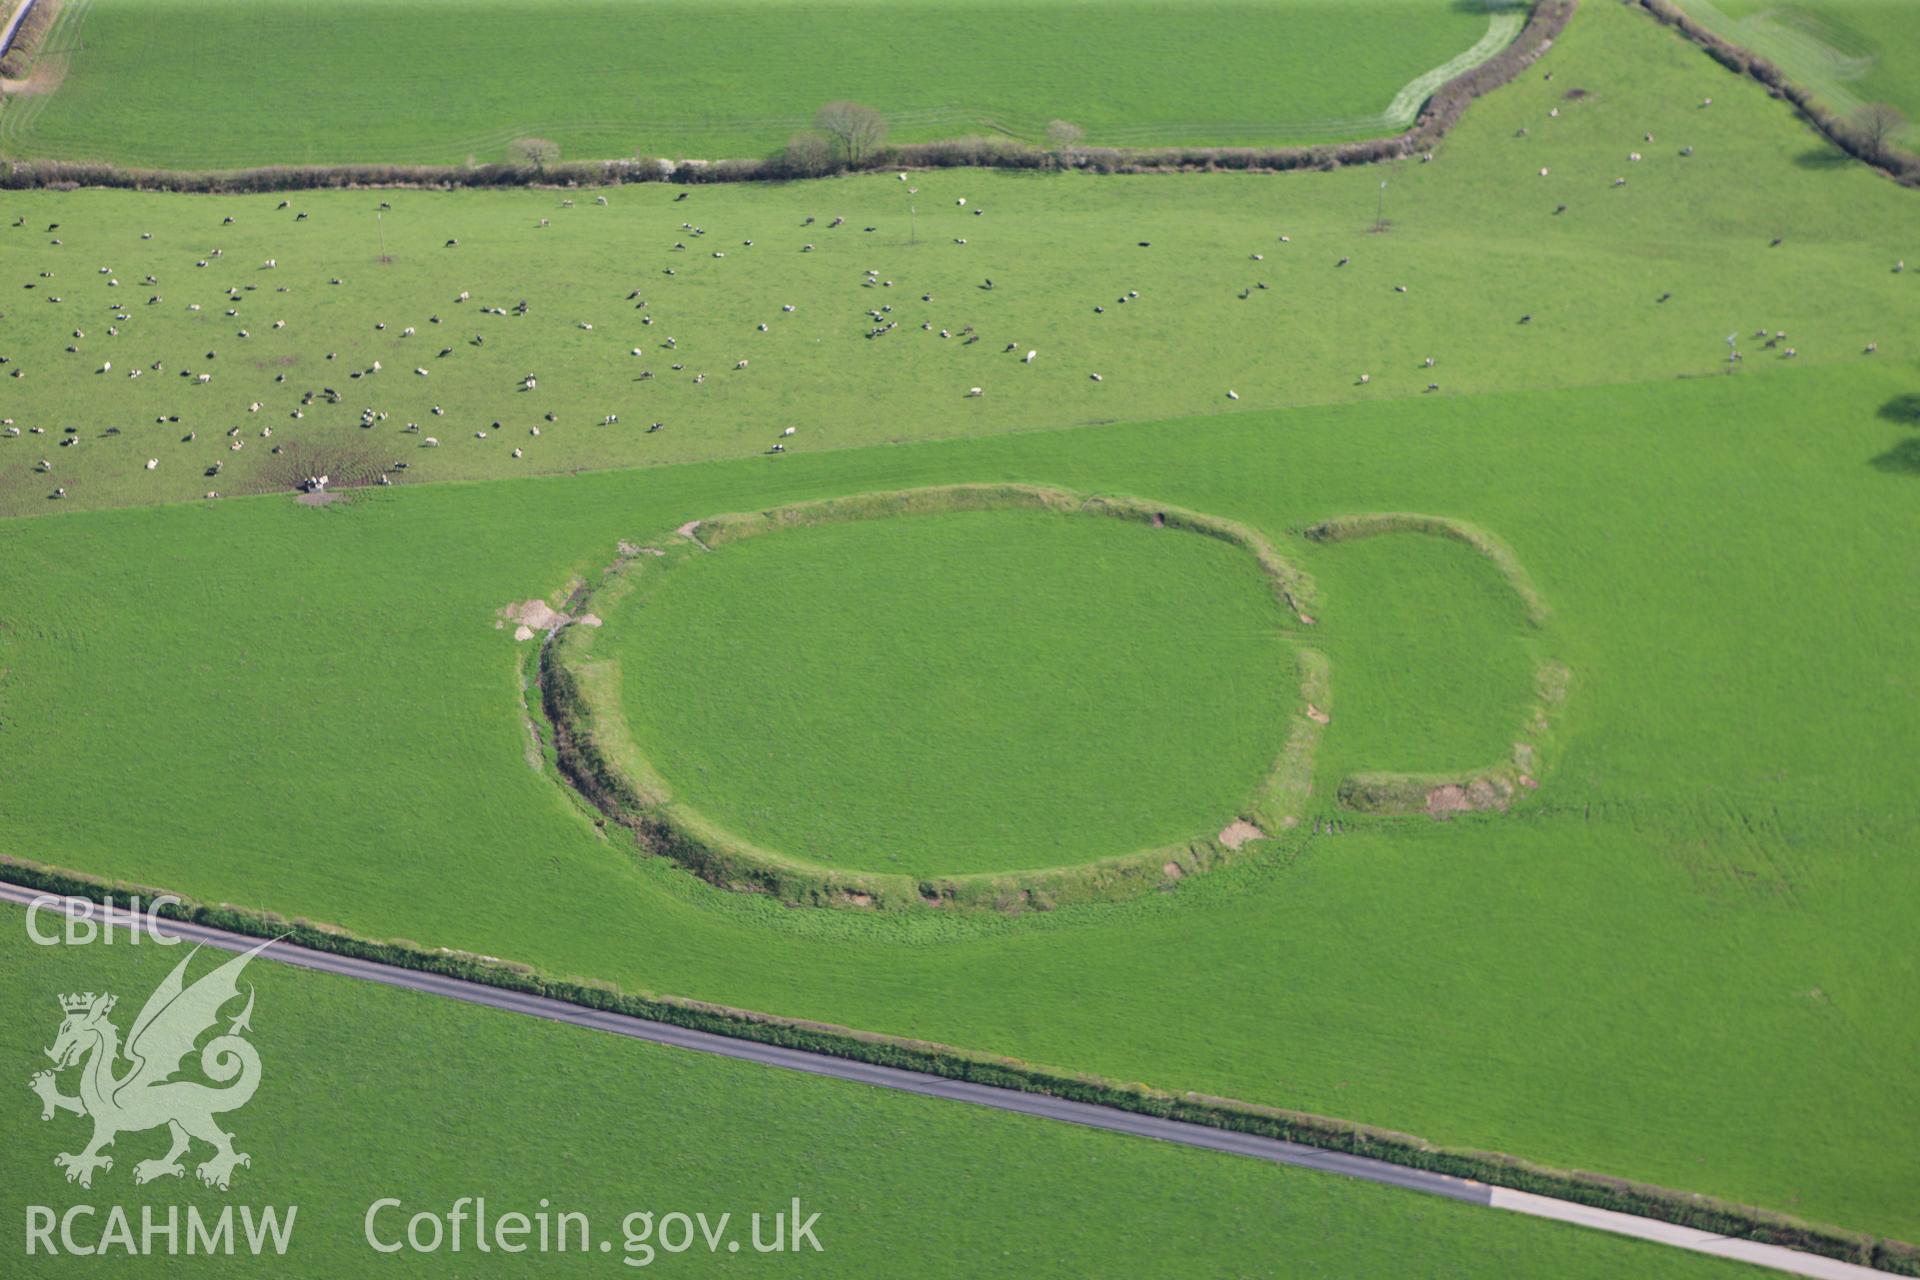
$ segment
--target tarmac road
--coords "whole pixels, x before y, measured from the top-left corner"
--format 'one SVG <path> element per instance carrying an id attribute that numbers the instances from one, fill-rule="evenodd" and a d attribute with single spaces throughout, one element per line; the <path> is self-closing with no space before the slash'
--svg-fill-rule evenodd
<path id="1" fill-rule="evenodd" d="M 580 1027 L 780 1068 L 1337 1174 L 1417 1192 L 1564 1222 L 1741 1261 L 1814 1280 L 1870 1280 L 1888 1273 L 1776 1246 L 1725 1237 L 1660 1221 L 1488 1185 L 1349 1154 L 1074 1101 L 878 1065 L 720 1035 L 357 958 L 309 950 L 282 941 L 262 951 L 258 957 L 320 972 L 375 982 Z M 258 947 L 260 938 L 169 919 L 159 927 L 168 935 L 230 952 Z M 0 900 L 21 906 L 50 895 L 0 880 Z M 108 919 L 117 927 L 131 927 L 133 916 L 117 907 Z"/>

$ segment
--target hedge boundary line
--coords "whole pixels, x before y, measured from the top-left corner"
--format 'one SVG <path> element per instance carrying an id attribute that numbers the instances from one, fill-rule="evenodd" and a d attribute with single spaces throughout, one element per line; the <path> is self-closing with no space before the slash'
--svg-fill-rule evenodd
<path id="1" fill-rule="evenodd" d="M 592 656 L 600 629 L 562 624 L 542 647 L 541 694 L 562 774 L 609 820 L 632 831 L 639 846 L 726 890 L 767 893 L 790 905 L 878 910 L 925 908 L 1010 912 L 1129 900 L 1249 856 L 1251 840 L 1228 845 L 1219 833 L 1078 864 L 1022 870 L 921 877 L 832 867 L 760 847 L 674 799 L 672 790 L 630 736 L 621 701 L 619 663 Z M 1129 497 L 1078 494 L 1062 489 L 1026 484 L 964 484 L 863 494 L 706 518 L 610 565 L 598 584 L 569 607 L 609 616 L 643 579 L 733 543 L 798 527 L 956 511 L 1023 509 L 1114 518 L 1212 537 L 1254 556 L 1278 601 L 1307 626 L 1315 586 L 1257 531 L 1233 521 Z M 1266 839 L 1297 826 L 1309 793 L 1321 727 L 1305 707 L 1328 702 L 1328 663 L 1317 651 L 1295 646 L 1301 704 L 1288 719 L 1284 744 L 1269 771 L 1235 817 L 1252 822 Z"/>
<path id="2" fill-rule="evenodd" d="M 1543 750 L 1563 707 L 1572 676 L 1568 667 L 1554 658 L 1544 658 L 1535 665 L 1535 700 L 1517 731 L 1509 760 L 1465 770 L 1424 773 L 1379 771 L 1351 774 L 1339 783 L 1336 798 L 1342 807 L 1358 812 L 1401 816 L 1424 813 L 1440 819 L 1457 810 L 1429 810 L 1429 794 L 1440 787 L 1459 787 L 1468 811 L 1506 810 L 1519 789 L 1534 787 L 1543 768 Z M 1503 539 L 1476 525 L 1449 517 L 1400 512 L 1382 512 L 1335 517 L 1305 529 L 1302 536 L 1313 542 L 1330 543 L 1397 533 L 1415 533 L 1459 542 L 1491 562 L 1523 605 L 1529 626 L 1539 631 L 1552 614 L 1516 553 Z"/>
<path id="3" fill-rule="evenodd" d="M 1538 0 L 1513 43 L 1499 53 L 1443 84 L 1427 100 L 1410 128 L 1398 134 L 1346 143 L 1290 147 L 1076 148 L 1064 154 L 1003 137 L 968 137 L 883 147 L 859 169 L 978 167 L 1017 169 L 1074 169 L 1127 174 L 1229 171 L 1272 173 L 1385 162 L 1417 154 L 1423 157 L 1453 128 L 1471 101 L 1508 83 L 1549 50 L 1576 10 L 1579 0 Z M 466 188 L 603 186 L 656 181 L 687 185 L 818 177 L 777 154 L 769 157 L 678 161 L 649 157 L 546 165 L 282 165 L 230 170 L 175 170 L 126 167 L 95 161 L 25 160 L 8 162 L 0 173 L 0 189 L 72 189 L 84 186 L 214 194 L 369 187 Z M 1789 78 L 1775 63 L 1710 31 L 1667 0 L 1620 0 L 1684 35 L 1734 74 L 1750 76 L 1793 107 L 1820 135 L 1849 155 L 1904 186 L 1920 186 L 1920 156 L 1893 147 L 1878 156 L 1852 125 L 1828 111 L 1813 92 Z"/>
<path id="4" fill-rule="evenodd" d="M 1876 154 L 1868 141 L 1849 122 L 1831 113 L 1812 91 L 1789 78 L 1776 63 L 1714 33 L 1668 0 L 1621 0 L 1645 12 L 1703 48 L 1717 62 L 1736 75 L 1749 76 L 1767 88 L 1771 96 L 1786 100 L 1817 133 L 1848 155 L 1903 186 L 1920 187 L 1920 157 L 1891 145 Z"/>
<path id="5" fill-rule="evenodd" d="M 23 0 L 9 17 L 4 43 L 0 43 L 0 76 L 16 79 L 26 79 L 41 42 L 52 24 L 49 13 L 53 6 L 43 0 Z"/>
<path id="6" fill-rule="evenodd" d="M 1441 1147 L 1417 1136 L 1350 1121 L 1194 1092 L 1175 1092 L 946 1045 L 677 997 L 623 991 L 612 983 L 548 977 L 531 966 L 400 939 L 372 941 L 336 926 L 228 904 L 208 905 L 178 894 L 179 905 L 162 904 L 156 914 L 254 937 L 283 937 L 293 945 L 683 1027 L 773 1045 L 1288 1141 L 1799 1250 L 1908 1276 L 1920 1276 L 1920 1245 L 1809 1222 L 1770 1210 L 1621 1178 L 1548 1166 L 1500 1152 Z M 151 902 L 165 891 L 0 854 L 0 879 L 44 892 L 99 902 L 138 896 Z"/>
<path id="7" fill-rule="evenodd" d="M 983 167 L 1014 169 L 1079 169 L 1102 173 L 1144 174 L 1207 171 L 1281 172 L 1383 162 L 1418 154 L 1424 157 L 1450 131 L 1473 100 L 1511 81 L 1549 49 L 1574 13 L 1579 0 L 1536 0 L 1525 24 L 1508 48 L 1445 82 L 1428 97 L 1410 128 L 1395 135 L 1346 143 L 1295 147 L 1243 147 L 1077 148 L 1060 153 L 1002 137 L 970 137 L 881 147 L 860 169 Z M 656 181 L 690 185 L 726 182 L 787 180 L 820 176 L 777 155 L 765 158 L 674 161 L 652 157 L 532 166 L 511 164 L 419 166 L 366 164 L 266 166 L 234 170 L 173 170 L 126 167 L 91 161 L 23 160 L 8 163 L 0 174 L 0 189 L 103 187 L 212 194 L 371 187 L 460 188 L 615 185 Z"/>

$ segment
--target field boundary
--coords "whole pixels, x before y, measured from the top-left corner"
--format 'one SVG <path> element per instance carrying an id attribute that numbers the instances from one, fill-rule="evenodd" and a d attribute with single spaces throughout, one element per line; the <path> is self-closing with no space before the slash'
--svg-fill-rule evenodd
<path id="1" fill-rule="evenodd" d="M 0 32 L 0 63 L 13 51 L 15 38 L 21 27 L 39 0 L 19 0 L 5 26 Z"/>
<path id="2" fill-rule="evenodd" d="M 1305 169 L 1328 169 L 1429 155 L 1474 99 L 1507 83 L 1546 52 L 1574 13 L 1579 0 L 1536 0 L 1517 37 L 1503 49 L 1431 90 L 1410 128 L 1390 136 L 1345 143 L 1290 147 L 1079 147 L 1057 152 L 1005 137 L 974 137 L 882 147 L 859 170 L 976 167 L 1079 170 L 1136 174 L 1212 171 L 1282 172 Z M 611 185 L 655 181 L 683 184 L 786 180 L 815 176 L 776 153 L 773 157 L 675 161 L 651 157 L 548 165 L 286 165 L 234 170 L 171 170 L 124 167 L 97 161 L 13 160 L 0 173 L 0 189 L 103 187 L 216 194 L 330 188 L 391 187 L 426 188 Z"/>
<path id="3" fill-rule="evenodd" d="M 1639 9 L 1704 49 L 1713 59 L 1735 75 L 1750 77 L 1766 87 L 1771 96 L 1788 101 L 1813 130 L 1846 154 L 1904 186 L 1920 188 L 1920 156 L 1890 145 L 1877 152 L 1852 124 L 1830 111 L 1814 91 L 1794 80 L 1776 63 L 1723 37 L 1667 0 L 1620 0 Z"/>
<path id="4" fill-rule="evenodd" d="M 1417 121 L 1420 109 L 1435 92 L 1448 82 L 1487 61 L 1516 40 L 1526 21 L 1516 10 L 1499 10 L 1491 14 L 1487 32 L 1469 49 L 1416 77 L 1398 91 L 1382 114 L 1382 121 L 1405 130 Z"/>
<path id="5" fill-rule="evenodd" d="M 1905 1276 L 1920 1276 L 1920 1245 L 1815 1223 L 1765 1209 L 1627 1179 L 1542 1165 L 1503 1153 L 1438 1146 L 1421 1137 L 1350 1121 L 1200 1093 L 1173 1091 L 941 1044 L 671 996 L 622 991 L 616 984 L 547 976 L 531 966 L 406 940 L 372 941 L 335 926 L 252 908 L 206 904 L 176 894 L 156 914 L 249 937 L 279 937 L 292 946 L 450 978 L 693 1030 L 1009 1090 L 1069 1100 L 1226 1131 L 1257 1135 L 1700 1230 L 1731 1239 L 1750 1240 Z M 36 891 L 122 906 L 134 895 L 153 903 L 166 890 L 86 874 L 0 853 L 0 881 Z"/>
<path id="6" fill-rule="evenodd" d="M 1312 711 L 1328 702 L 1328 663 L 1317 651 L 1294 645 L 1301 703 L 1288 720 L 1283 748 L 1236 818 L 1258 832 L 1228 824 L 1219 833 L 1074 865 L 938 876 L 915 876 L 830 867 L 755 845 L 677 800 L 625 726 L 618 661 L 593 656 L 600 628 L 560 622 L 542 645 L 540 684 L 545 719 L 552 725 L 560 771 L 609 820 L 631 831 L 642 850 L 670 859 L 718 888 L 769 894 L 790 905 L 881 910 L 928 908 L 1015 911 L 1130 899 L 1251 855 L 1251 842 L 1297 827 L 1308 795 L 1322 722 Z M 1254 556 L 1278 602 L 1307 627 L 1314 584 L 1257 531 L 1234 521 L 1129 497 L 1081 494 L 1040 485 L 965 484 L 863 494 L 706 518 L 650 540 L 649 554 L 622 555 L 569 610 L 606 616 L 646 578 L 670 570 L 688 557 L 797 527 L 948 512 L 1023 509 L 1114 518 L 1215 538 Z"/>
<path id="7" fill-rule="evenodd" d="M 29 0 L 30 7 L 20 11 L 25 19 L 0 63 L 0 87 L 5 99 L 0 99 L 0 156 L 37 120 L 67 75 L 80 29 L 95 0 Z"/>
<path id="8" fill-rule="evenodd" d="M 1505 48 L 1440 85 L 1425 99 L 1411 127 L 1393 135 L 1344 143 L 1286 147 L 1079 147 L 1059 153 L 1006 136 L 977 136 L 882 147 L 859 170 L 977 167 L 1023 170 L 1054 169 L 1129 174 L 1235 171 L 1268 173 L 1329 169 L 1430 155 L 1473 100 L 1509 82 L 1548 51 L 1577 8 L 1579 0 L 1537 0 L 1517 36 Z M 0 189 L 98 187 L 209 194 L 375 187 L 432 189 L 612 185 L 657 181 L 684 185 L 789 180 L 823 175 L 794 168 L 781 153 L 768 157 L 673 160 L 651 156 L 543 166 L 362 164 L 265 166 L 231 170 L 148 169 L 92 161 L 8 160 L 0 172 Z M 1854 128 L 1771 61 L 1727 40 L 1666 0 L 1620 0 L 1678 31 L 1735 74 L 1750 76 L 1790 104 L 1814 130 L 1842 151 L 1902 185 L 1920 187 L 1920 156 L 1892 147 L 1877 156 Z M 17 108 L 0 127 L 0 140 L 21 127 Z"/>

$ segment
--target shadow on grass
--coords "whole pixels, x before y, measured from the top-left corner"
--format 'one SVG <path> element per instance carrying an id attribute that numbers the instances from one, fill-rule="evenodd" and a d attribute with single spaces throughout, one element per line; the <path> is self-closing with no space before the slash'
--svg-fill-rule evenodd
<path id="1" fill-rule="evenodd" d="M 1920 477 L 1920 437 L 1902 441 L 1886 452 L 1871 459 L 1869 465 L 1878 470 L 1892 474 Z"/>
<path id="2" fill-rule="evenodd" d="M 1852 157 L 1836 148 L 1824 146 L 1809 149 L 1799 153 L 1792 159 L 1795 165 L 1802 168 L 1823 171 L 1843 168 L 1854 162 Z"/>
<path id="3" fill-rule="evenodd" d="M 1911 428 L 1920 428 L 1920 393 L 1907 393 L 1892 398 L 1879 408 L 1878 415 L 1881 419 Z"/>

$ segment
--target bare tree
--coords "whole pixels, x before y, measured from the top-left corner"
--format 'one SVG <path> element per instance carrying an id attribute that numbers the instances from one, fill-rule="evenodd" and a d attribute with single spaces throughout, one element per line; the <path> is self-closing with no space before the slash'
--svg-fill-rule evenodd
<path id="1" fill-rule="evenodd" d="M 829 172 L 833 166 L 833 143 L 826 135 L 817 132 L 803 131 L 791 136 L 781 156 L 783 167 L 792 175 L 803 177 L 817 177 Z"/>
<path id="2" fill-rule="evenodd" d="M 527 137 L 515 140 L 508 147 L 509 159 L 514 163 L 543 171 L 560 159 L 560 146 L 549 139 Z"/>
<path id="3" fill-rule="evenodd" d="M 1047 125 L 1046 134 L 1049 150 L 1053 153 L 1057 164 L 1063 167 L 1069 167 L 1073 154 L 1084 139 L 1084 130 L 1079 126 L 1063 119 L 1054 119 Z"/>
<path id="4" fill-rule="evenodd" d="M 1891 140 L 1904 129 L 1906 122 L 1904 115 L 1893 105 L 1881 102 L 1863 104 L 1853 115 L 1852 121 L 1875 159 L 1885 159 Z"/>
<path id="5" fill-rule="evenodd" d="M 836 101 L 823 105 L 816 117 L 816 127 L 835 141 L 848 168 L 859 168 L 869 161 L 888 135 L 888 123 L 879 112 L 862 104 L 846 101 Z"/>

